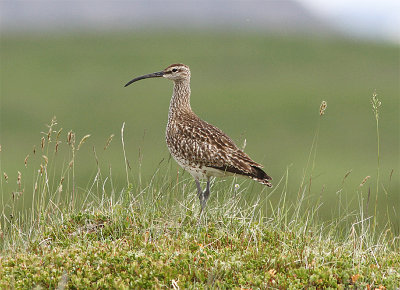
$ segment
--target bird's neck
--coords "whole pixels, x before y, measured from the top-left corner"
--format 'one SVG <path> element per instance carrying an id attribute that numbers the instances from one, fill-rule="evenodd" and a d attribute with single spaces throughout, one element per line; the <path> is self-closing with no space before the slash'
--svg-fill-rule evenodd
<path id="1" fill-rule="evenodd" d="M 174 82 L 173 95 L 170 102 L 169 115 L 171 118 L 173 114 L 180 113 L 188 113 L 192 112 L 192 110 L 190 104 L 190 96 L 191 92 L 190 87 L 190 81 L 188 80 L 180 80 Z"/>

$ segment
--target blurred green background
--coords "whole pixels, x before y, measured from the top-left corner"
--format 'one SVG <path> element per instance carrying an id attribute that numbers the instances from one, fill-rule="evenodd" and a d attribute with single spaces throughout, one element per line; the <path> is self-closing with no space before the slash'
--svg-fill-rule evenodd
<path id="1" fill-rule="evenodd" d="M 41 132 L 47 132 L 46 126 L 54 115 L 63 129 L 62 140 L 65 146 L 67 131 L 76 131 L 78 142 L 85 134 L 92 134 L 78 153 L 76 175 L 80 188 L 85 189 L 97 170 L 92 148 L 95 147 L 103 168 L 112 168 L 115 186 L 121 189 L 125 184 L 125 169 L 120 137 L 121 126 L 124 121 L 126 153 L 135 176 L 140 169 L 144 181 L 148 181 L 162 160 L 170 157 L 163 138 L 173 83 L 163 79 L 144 80 L 126 88 L 122 86 L 133 77 L 161 70 L 172 63 L 182 62 L 190 66 L 192 73 L 192 108 L 200 117 L 223 130 L 240 146 L 247 140 L 246 152 L 256 161 L 262 163 L 277 185 L 289 167 L 288 198 L 296 198 L 316 130 L 320 125 L 311 194 L 315 199 L 321 196 L 328 216 L 336 210 L 339 195 L 344 195 L 354 208 L 358 208 L 357 195 L 365 195 L 371 188 L 371 200 L 375 200 L 377 169 L 377 143 L 375 119 L 370 100 L 375 89 L 382 103 L 379 122 L 381 136 L 379 213 L 384 217 L 389 212 L 398 229 L 399 207 L 399 46 L 395 44 L 383 44 L 334 38 L 318 38 L 291 36 L 272 36 L 261 33 L 163 32 L 144 32 L 45 34 L 3 34 L 1 38 L 1 170 L 10 176 L 7 184 L 3 181 L 2 202 L 8 202 L 19 171 L 23 173 L 26 201 L 31 193 L 33 174 L 37 169 L 32 166 L 24 167 L 24 160 L 27 154 L 32 155 L 33 146 L 40 147 Z M 321 100 L 327 101 L 328 107 L 323 117 L 318 116 Z M 110 134 L 116 134 L 107 151 L 102 150 Z M 257 184 L 248 195 L 258 195 L 263 187 Z M 366 176 L 372 176 L 363 187 L 358 186 Z M 343 185 L 341 180 L 351 170 Z M 278 189 L 275 195 L 279 196 L 283 189 Z M 68 163 L 68 157 L 64 157 L 64 163 Z"/>

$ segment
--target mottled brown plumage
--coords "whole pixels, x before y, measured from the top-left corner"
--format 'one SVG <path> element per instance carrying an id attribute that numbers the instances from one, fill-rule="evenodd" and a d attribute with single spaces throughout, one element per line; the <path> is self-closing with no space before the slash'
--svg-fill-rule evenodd
<path id="1" fill-rule="evenodd" d="M 209 196 L 209 185 L 210 177 L 215 176 L 221 176 L 235 174 L 246 176 L 270 187 L 272 186 L 270 182 L 272 178 L 265 173 L 262 169 L 262 165 L 254 161 L 245 153 L 235 145 L 235 144 L 226 134 L 216 127 L 200 119 L 192 110 L 190 104 L 190 72 L 189 67 L 183 64 L 172 64 L 162 71 L 146 75 L 133 79 L 124 86 L 126 86 L 136 81 L 147 78 L 162 77 L 173 80 L 174 84 L 173 95 L 171 99 L 168 117 L 168 122 L 166 130 L 166 141 L 169 151 L 178 164 L 190 173 L 195 178 L 202 209 L 204 208 Z M 199 179 L 207 179 L 207 188 L 203 193 L 200 187 Z"/>

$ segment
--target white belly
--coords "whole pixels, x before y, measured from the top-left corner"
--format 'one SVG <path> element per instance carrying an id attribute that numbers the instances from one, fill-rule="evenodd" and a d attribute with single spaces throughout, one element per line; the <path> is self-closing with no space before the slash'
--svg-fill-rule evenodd
<path id="1" fill-rule="evenodd" d="M 203 166 L 198 166 L 191 164 L 184 159 L 182 159 L 173 155 L 172 155 L 175 160 L 182 168 L 188 172 L 196 179 L 207 179 L 210 177 L 220 177 L 228 175 L 233 175 L 228 172 L 225 172 L 214 168 Z"/>

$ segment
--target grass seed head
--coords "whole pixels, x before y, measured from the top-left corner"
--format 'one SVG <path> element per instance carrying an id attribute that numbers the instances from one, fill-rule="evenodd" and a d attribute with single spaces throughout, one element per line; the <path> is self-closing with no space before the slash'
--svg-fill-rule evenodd
<path id="1" fill-rule="evenodd" d="M 27 164 L 29 156 L 29 154 L 25 157 L 24 162 L 26 168 L 27 168 Z"/>
<path id="2" fill-rule="evenodd" d="M 57 126 L 57 121 L 55 116 L 54 116 L 51 121 L 49 125 L 46 126 L 49 128 L 47 135 L 47 140 L 50 141 L 51 139 L 51 135 L 53 131 L 53 128 L 56 124 Z"/>
<path id="3" fill-rule="evenodd" d="M 8 181 L 8 176 L 6 172 L 3 172 L 4 177 L 6 182 Z"/>
<path id="4" fill-rule="evenodd" d="M 366 176 L 361 183 L 360 186 L 361 187 L 365 184 L 370 177 L 371 176 Z"/>
<path id="5" fill-rule="evenodd" d="M 352 170 L 353 169 L 350 170 L 345 174 L 343 178 L 342 183 L 344 183 L 344 182 L 349 175 L 351 174 Z"/>
<path id="6" fill-rule="evenodd" d="M 17 184 L 20 190 L 21 187 L 21 183 L 22 175 L 20 171 L 18 171 L 17 182 Z"/>
<path id="7" fill-rule="evenodd" d="M 324 115 L 325 111 L 327 107 L 327 103 L 326 101 L 322 101 L 321 103 L 319 112 L 320 116 Z"/>
<path id="8" fill-rule="evenodd" d="M 62 127 L 57 133 L 56 137 L 56 141 L 58 141 L 60 136 L 63 129 Z"/>
<path id="9" fill-rule="evenodd" d="M 68 144 L 73 146 L 75 143 L 75 133 L 73 131 L 69 131 L 67 135 L 67 142 Z"/>
<path id="10" fill-rule="evenodd" d="M 104 150 L 106 150 L 109 146 L 114 136 L 114 134 L 111 134 L 109 138 L 108 138 L 105 147 L 104 145 Z"/>
<path id="11" fill-rule="evenodd" d="M 376 90 L 375 90 L 371 99 L 372 109 L 375 115 L 376 120 L 380 119 L 379 118 L 379 107 L 381 106 L 381 102 L 377 97 L 377 95 Z"/>
<path id="12" fill-rule="evenodd" d="M 59 144 L 62 142 L 57 140 L 56 142 L 55 149 L 55 153 L 59 152 L 58 151 Z"/>
<path id="13" fill-rule="evenodd" d="M 41 147 L 42 151 L 43 151 L 45 144 L 45 139 L 43 136 L 41 139 Z"/>

